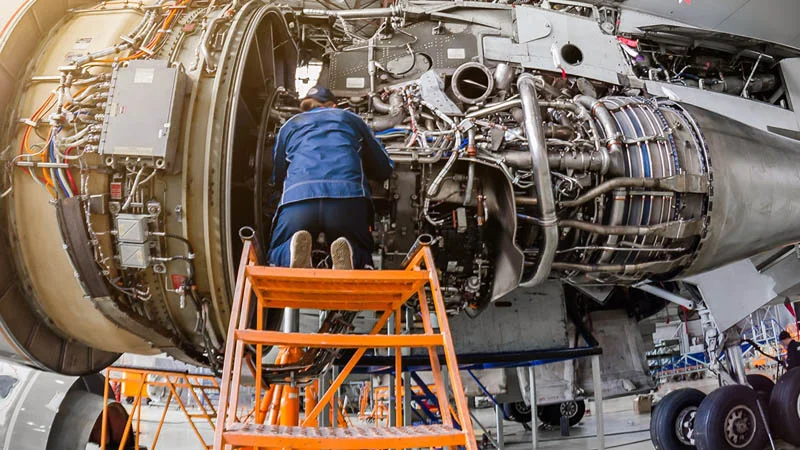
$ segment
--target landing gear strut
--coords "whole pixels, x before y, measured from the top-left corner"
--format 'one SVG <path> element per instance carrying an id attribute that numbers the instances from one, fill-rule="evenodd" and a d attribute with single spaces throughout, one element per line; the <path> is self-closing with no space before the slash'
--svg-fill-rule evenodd
<path id="1" fill-rule="evenodd" d="M 733 343 L 724 348 L 728 370 L 719 370 L 726 384 L 707 395 L 695 389 L 680 389 L 667 394 L 656 407 L 651 417 L 651 440 L 658 450 L 763 450 L 768 443 L 772 443 L 767 417 L 772 416 L 773 423 L 781 422 L 781 430 L 796 434 L 800 443 L 800 371 L 783 382 L 781 389 L 773 388 L 771 380 L 763 376 L 746 374 L 740 342 L 737 332 L 729 330 L 723 342 Z"/>

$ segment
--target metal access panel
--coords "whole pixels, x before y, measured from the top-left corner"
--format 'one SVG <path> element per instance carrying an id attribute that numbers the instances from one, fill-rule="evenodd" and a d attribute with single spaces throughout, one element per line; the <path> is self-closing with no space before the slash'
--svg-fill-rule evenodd
<path id="1" fill-rule="evenodd" d="M 534 288 L 520 288 L 488 306 L 476 318 L 470 318 L 465 314 L 461 314 L 449 320 L 455 348 L 458 354 L 474 354 L 479 353 L 490 354 L 564 348 L 569 347 L 563 289 L 561 282 L 549 280 Z M 475 330 L 492 330 L 488 333 L 476 333 Z"/>
<path id="2" fill-rule="evenodd" d="M 106 112 L 99 150 L 106 158 L 107 163 L 128 158 L 139 158 L 151 162 L 157 168 L 173 170 L 176 151 L 179 142 L 180 124 L 183 108 L 186 76 L 181 67 L 171 67 L 167 61 L 159 60 L 150 61 L 131 61 L 128 65 L 115 70 L 111 82 L 112 86 Z"/>

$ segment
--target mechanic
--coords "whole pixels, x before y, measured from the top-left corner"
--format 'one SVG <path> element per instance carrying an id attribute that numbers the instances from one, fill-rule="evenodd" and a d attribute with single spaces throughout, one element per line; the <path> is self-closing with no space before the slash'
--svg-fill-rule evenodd
<path id="1" fill-rule="evenodd" d="M 784 330 L 779 335 L 779 340 L 781 344 L 786 350 L 787 354 L 786 358 L 787 370 L 791 370 L 797 367 L 800 367 L 800 344 L 794 340 L 788 332 Z"/>
<path id="2" fill-rule="evenodd" d="M 335 97 L 329 89 L 318 86 L 311 89 L 301 103 L 302 112 L 289 119 L 279 131 L 274 148 L 273 184 L 284 187 L 278 212 L 274 221 L 269 257 L 271 264 L 284 267 L 308 268 L 312 266 L 311 252 L 314 240 L 323 232 L 327 242 L 331 242 L 331 261 L 334 269 L 343 270 L 369 268 L 372 264 L 373 239 L 371 231 L 374 215 L 368 179 L 383 183 L 393 172 L 394 164 L 384 147 L 374 136 L 367 124 L 357 114 L 336 108 Z"/>

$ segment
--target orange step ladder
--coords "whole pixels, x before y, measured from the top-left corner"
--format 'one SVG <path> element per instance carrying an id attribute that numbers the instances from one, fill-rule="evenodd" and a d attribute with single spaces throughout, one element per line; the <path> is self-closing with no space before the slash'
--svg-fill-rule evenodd
<path id="1" fill-rule="evenodd" d="M 373 449 L 463 446 L 468 450 L 478 450 L 460 376 L 433 256 L 428 246 L 417 247 L 405 270 L 368 271 L 348 271 L 278 268 L 259 266 L 252 241 L 245 240 L 231 312 L 214 444 L 214 450 L 243 447 L 286 448 Z M 372 427 L 322 428 L 314 426 L 325 405 L 331 404 L 336 392 L 369 348 L 397 348 L 395 355 L 396 374 L 401 374 L 402 367 L 401 348 L 427 348 L 441 411 L 450 411 L 450 405 L 436 348 L 443 349 L 455 403 L 455 419 L 462 429 L 455 428 L 452 414 L 443 413 L 441 425 L 403 426 L 402 402 L 397 402 L 396 427 Z M 311 411 L 307 411 L 302 426 L 284 426 L 250 423 L 237 417 L 239 394 L 245 345 L 255 345 L 256 374 L 262 373 L 262 347 L 275 345 L 291 348 L 312 348 L 355 349 L 354 354 Z M 265 308 L 303 308 L 336 311 L 377 311 L 380 317 L 369 334 L 291 333 L 261 330 Z M 414 295 L 418 295 L 424 334 L 400 335 L 401 308 Z M 252 293 L 257 297 L 257 329 L 247 329 Z M 386 324 L 395 313 L 395 335 L 378 334 Z M 395 376 L 395 398 L 402 398 L 402 377 Z M 428 304 L 429 297 L 433 304 L 439 333 L 435 333 Z M 256 402 L 260 399 L 262 379 L 256 375 Z"/>

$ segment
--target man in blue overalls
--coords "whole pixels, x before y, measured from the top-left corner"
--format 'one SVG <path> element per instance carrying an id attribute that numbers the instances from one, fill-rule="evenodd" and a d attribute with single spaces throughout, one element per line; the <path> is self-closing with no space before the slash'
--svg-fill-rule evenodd
<path id="1" fill-rule="evenodd" d="M 371 229 L 374 219 L 368 179 L 382 182 L 389 178 L 394 168 L 394 164 L 385 149 L 362 119 L 354 113 L 336 108 L 334 96 L 330 90 L 319 86 L 311 89 L 301 104 L 303 112 L 289 119 L 279 131 L 274 149 L 273 181 L 277 186 L 284 185 L 278 213 L 274 222 L 269 257 L 272 264 L 284 267 L 310 268 L 313 239 L 322 232 L 331 244 L 332 268 L 341 270 L 360 269 L 372 265 L 371 255 L 374 247 Z"/>

